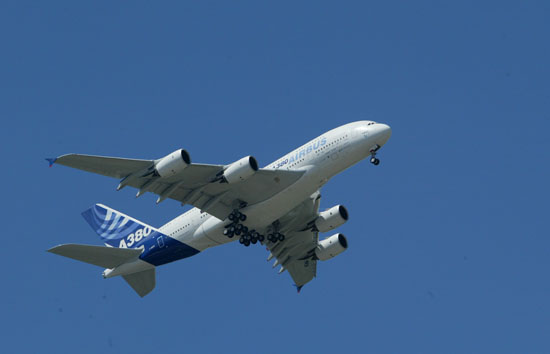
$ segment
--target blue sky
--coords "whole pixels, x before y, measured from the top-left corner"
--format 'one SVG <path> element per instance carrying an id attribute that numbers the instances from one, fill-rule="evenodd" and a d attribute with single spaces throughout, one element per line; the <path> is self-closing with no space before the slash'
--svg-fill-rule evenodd
<path id="1" fill-rule="evenodd" d="M 0 3 L 1 52 L 0 59 L 0 110 L 2 117 L 4 248 L 2 306 L 2 345 L 5 352 L 105 353 L 198 352 L 278 353 L 282 352 L 423 353 L 550 353 L 550 282 L 550 241 L 548 235 L 550 92 L 549 2 L 475 1 L 318 2 L 32 2 L 8 1 Z M 153 194 L 135 199 L 133 190 L 114 191 L 118 181 L 57 166 L 49 170 L 44 158 L 71 152 L 154 159 L 183 146 L 197 163 L 229 163 L 252 153 L 263 166 L 323 132 L 348 122 L 367 119 L 385 122 L 393 127 L 393 136 L 380 154 L 381 164 L 376 168 L 366 161 L 336 177 L 323 190 L 322 208 L 342 203 L 350 210 L 350 221 L 338 230 L 346 234 L 351 248 L 344 254 L 318 266 L 318 277 L 297 295 L 288 274 L 278 275 L 265 260 L 267 253 L 262 247 L 246 248 L 234 243 L 158 269 L 156 290 L 142 300 L 120 279 L 102 280 L 101 269 L 44 252 L 59 243 L 101 244 L 79 213 L 98 201 L 158 227 L 186 210 L 171 200 L 156 206 Z"/>

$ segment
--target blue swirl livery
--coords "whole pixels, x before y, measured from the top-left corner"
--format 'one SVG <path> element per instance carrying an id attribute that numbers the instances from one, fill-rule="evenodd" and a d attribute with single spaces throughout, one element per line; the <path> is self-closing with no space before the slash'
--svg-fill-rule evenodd
<path id="1" fill-rule="evenodd" d="M 148 237 L 154 229 L 150 226 L 142 223 L 137 220 L 115 210 L 101 204 L 96 204 L 82 213 L 82 215 L 92 228 L 101 238 L 106 245 L 119 248 L 134 248 L 140 244 L 143 239 Z"/>
<path id="2" fill-rule="evenodd" d="M 107 246 L 118 248 L 141 248 L 143 250 L 139 258 L 144 261 L 156 266 L 168 263 L 197 254 L 199 251 L 191 247 L 186 244 L 164 234 L 153 227 L 143 223 L 131 217 L 106 206 L 101 204 L 96 204 L 82 213 L 84 218 Z"/>

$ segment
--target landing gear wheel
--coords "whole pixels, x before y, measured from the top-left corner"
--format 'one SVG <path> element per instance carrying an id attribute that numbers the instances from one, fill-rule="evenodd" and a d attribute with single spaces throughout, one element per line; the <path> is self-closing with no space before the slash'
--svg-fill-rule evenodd
<path id="1" fill-rule="evenodd" d="M 236 229 L 234 233 L 236 234 L 234 235 L 238 235 L 236 236 L 241 235 L 241 230 L 240 229 Z"/>
<path id="2" fill-rule="evenodd" d="M 273 234 L 268 234 L 267 236 L 267 240 L 271 242 L 273 242 Z"/>
<path id="3" fill-rule="evenodd" d="M 372 149 L 370 151 L 371 155 L 370 162 L 375 165 L 375 166 L 379 164 L 380 162 L 378 158 L 376 158 L 377 151 L 378 151 L 380 147 L 381 146 L 377 145 Z"/>
<path id="4" fill-rule="evenodd" d="M 239 243 L 244 244 L 245 242 L 244 238 L 242 237 L 240 237 L 239 242 Z"/>
<path id="5" fill-rule="evenodd" d="M 247 218 L 246 215 L 245 215 L 241 213 L 240 213 L 239 217 L 240 221 L 243 221 L 243 223 L 246 219 Z"/>
<path id="6" fill-rule="evenodd" d="M 281 242 L 284 241 L 285 237 L 284 235 L 279 233 L 277 238 L 279 238 L 277 239 Z"/>
<path id="7" fill-rule="evenodd" d="M 252 237 L 250 241 L 252 244 L 256 244 L 258 240 L 257 238 L 253 237 Z"/>
<path id="8" fill-rule="evenodd" d="M 261 242 L 263 242 L 265 239 L 264 235 L 259 234 L 258 236 L 258 240 Z"/>
<path id="9" fill-rule="evenodd" d="M 228 218 L 230 221 L 234 221 L 235 219 L 235 215 L 234 214 L 230 214 L 228 217 Z"/>
<path id="10" fill-rule="evenodd" d="M 249 245 L 250 247 L 250 241 L 246 240 L 244 242 L 244 246 L 248 247 Z"/>
<path id="11" fill-rule="evenodd" d="M 248 227 L 244 226 L 243 225 L 242 230 L 243 233 L 247 233 L 248 231 Z"/>

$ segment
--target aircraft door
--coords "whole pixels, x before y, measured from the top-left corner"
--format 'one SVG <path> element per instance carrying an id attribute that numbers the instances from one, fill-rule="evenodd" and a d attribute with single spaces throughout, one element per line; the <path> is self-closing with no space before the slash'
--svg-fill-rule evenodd
<path id="1" fill-rule="evenodd" d="M 164 248 L 164 237 L 165 236 L 161 235 L 157 238 L 157 243 L 159 247 L 160 248 Z"/>

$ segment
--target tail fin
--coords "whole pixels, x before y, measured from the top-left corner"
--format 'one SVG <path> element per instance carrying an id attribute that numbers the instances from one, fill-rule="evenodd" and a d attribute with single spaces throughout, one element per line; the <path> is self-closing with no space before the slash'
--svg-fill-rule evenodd
<path id="1" fill-rule="evenodd" d="M 140 297 L 143 297 L 149 293 L 154 289 L 156 283 L 155 276 L 155 269 L 150 269 L 144 271 L 127 275 L 123 275 L 124 280 L 133 288 Z"/>
<path id="2" fill-rule="evenodd" d="M 134 248 L 144 238 L 150 235 L 152 231 L 156 231 L 154 228 L 120 212 L 101 204 L 96 204 L 81 214 L 92 228 L 101 238 L 106 245 L 119 248 Z"/>

